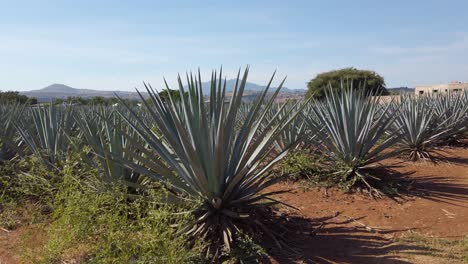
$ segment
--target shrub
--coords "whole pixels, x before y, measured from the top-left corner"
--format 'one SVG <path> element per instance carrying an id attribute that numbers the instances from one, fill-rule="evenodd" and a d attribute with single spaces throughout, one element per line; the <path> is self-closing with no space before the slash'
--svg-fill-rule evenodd
<path id="1" fill-rule="evenodd" d="M 199 254 L 196 250 L 196 246 L 192 249 L 187 247 L 184 237 L 176 234 L 172 225 L 182 225 L 189 220 L 186 214 L 174 214 L 178 211 L 169 205 L 159 204 L 153 201 L 159 200 L 160 194 L 153 192 L 149 192 L 148 197 L 129 201 L 124 186 L 115 185 L 108 191 L 98 192 L 84 181 L 79 181 L 68 174 L 54 200 L 54 220 L 48 228 L 49 240 L 45 248 L 45 253 L 40 259 L 44 264 L 56 261 L 81 260 L 92 263 L 186 263 L 198 261 Z M 150 196 L 152 201 L 148 202 Z"/>
<path id="2" fill-rule="evenodd" d="M 338 94 L 342 85 L 354 89 L 364 90 L 366 95 L 388 95 L 388 91 L 385 87 L 385 83 L 383 77 L 372 71 L 355 69 L 351 67 L 322 73 L 319 74 L 307 84 L 308 90 L 306 97 L 313 97 L 317 99 L 322 99 L 326 97 L 326 89 L 334 89 Z"/>
<path id="3" fill-rule="evenodd" d="M 289 153 L 278 165 L 276 171 L 281 175 L 285 175 L 289 179 L 297 180 L 304 179 L 312 180 L 316 185 L 320 181 L 325 180 L 321 177 L 328 175 L 328 171 L 323 167 L 323 159 L 316 153 L 312 153 L 306 150 L 296 150 Z"/>

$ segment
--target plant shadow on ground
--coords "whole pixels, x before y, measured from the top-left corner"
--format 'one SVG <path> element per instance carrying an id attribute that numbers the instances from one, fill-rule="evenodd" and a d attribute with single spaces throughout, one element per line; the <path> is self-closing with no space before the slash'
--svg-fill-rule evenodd
<path id="1" fill-rule="evenodd" d="M 450 155 L 450 151 L 454 149 L 459 148 L 467 149 L 468 147 L 468 142 L 459 142 L 454 145 L 438 147 L 433 151 L 433 155 L 429 161 L 435 164 L 441 164 L 445 163 L 450 164 L 455 164 L 468 166 L 468 157 L 463 157 Z"/>
<path id="2" fill-rule="evenodd" d="M 376 230 L 363 225 L 358 221 L 366 216 L 353 219 L 347 218 L 338 214 L 322 218 L 311 219 L 291 214 L 276 215 L 278 225 L 283 227 L 283 236 L 290 248 L 279 249 L 272 241 L 267 241 L 263 245 L 270 254 L 270 258 L 264 259 L 261 263 L 408 263 L 413 263 L 401 257 L 402 253 L 409 252 L 413 255 L 425 256 L 444 255 L 443 251 L 428 247 L 423 244 L 405 243 L 399 243 L 393 238 L 396 234 L 411 231 L 411 229 L 393 230 Z M 380 180 L 373 182 L 383 189 L 387 197 L 399 203 L 414 199 L 416 197 L 463 207 L 467 207 L 468 201 L 468 185 L 444 176 L 426 176 L 414 175 L 416 171 L 398 172 L 396 168 L 405 167 L 404 162 L 399 162 L 383 168 L 372 169 L 373 175 L 377 175 Z M 458 163 L 468 164 L 465 159 L 455 158 Z M 356 193 L 353 195 L 367 195 L 363 193 Z"/>
<path id="3" fill-rule="evenodd" d="M 414 197 L 417 197 L 440 202 L 466 207 L 467 206 L 461 203 L 468 203 L 468 185 L 460 183 L 452 182 L 450 178 L 443 176 L 411 176 L 417 171 L 400 172 L 394 169 L 400 167 L 405 167 L 405 165 L 397 164 L 393 164 L 395 165 L 373 169 L 372 168 L 372 173 L 379 176 L 380 181 L 374 180 L 373 185 L 382 190 L 387 197 L 398 202 L 405 201 Z"/>
<path id="4" fill-rule="evenodd" d="M 280 249 L 270 241 L 263 244 L 271 256 L 262 260 L 262 263 L 378 263 L 411 263 L 401 259 L 394 253 L 400 251 L 411 251 L 415 254 L 429 255 L 428 248 L 421 246 L 396 244 L 392 239 L 386 238 L 383 236 L 408 230 L 379 230 L 378 233 L 366 230 L 364 226 L 352 226 L 358 219 L 345 219 L 339 218 L 339 214 L 317 219 L 309 219 L 299 216 L 283 215 L 278 217 L 277 221 L 281 222 L 282 226 L 294 231 L 287 232 L 283 234 L 284 239 L 288 245 L 288 247 Z"/>

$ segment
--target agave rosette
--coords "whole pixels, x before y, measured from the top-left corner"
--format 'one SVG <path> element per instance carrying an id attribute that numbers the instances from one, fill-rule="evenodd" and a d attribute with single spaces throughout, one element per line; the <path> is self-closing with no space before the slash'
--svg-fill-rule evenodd
<path id="1" fill-rule="evenodd" d="M 432 159 L 431 151 L 432 153 L 438 144 L 447 134 L 451 130 L 445 126 L 449 119 L 441 119 L 445 112 L 437 114 L 434 105 L 434 98 L 427 96 L 400 96 L 400 103 L 395 105 L 394 108 L 397 108 L 399 113 L 395 116 L 397 117 L 394 124 L 394 128 L 400 136 L 399 147 L 409 160 L 415 161 L 421 159 Z"/>
<path id="2" fill-rule="evenodd" d="M 384 159 L 398 154 L 398 150 L 387 150 L 399 140 L 399 135 L 386 136 L 386 132 L 393 123 L 395 117 L 387 114 L 389 110 L 389 105 L 382 109 L 379 105 L 379 97 L 368 97 L 364 92 L 342 87 L 342 91 L 338 92 L 328 89 L 324 101 L 315 101 L 312 108 L 313 114 L 308 116 L 307 121 L 311 131 L 315 132 L 320 143 L 319 147 L 325 155 L 329 163 L 337 175 L 341 176 L 341 181 L 348 189 L 358 182 L 363 183 L 373 191 L 377 191 L 367 181 L 368 177 L 377 178 L 366 171 L 370 166 Z"/>
<path id="3" fill-rule="evenodd" d="M 294 108 L 277 123 L 276 120 L 285 106 L 273 117 L 273 121 L 264 123 L 284 80 L 272 94 L 266 96 L 273 79 L 273 75 L 267 87 L 255 101 L 241 121 L 237 118 L 242 104 L 242 97 L 247 80 L 248 67 L 240 79 L 240 70 L 231 98 L 226 98 L 226 80 L 222 80 L 220 71 L 218 78 L 216 71 L 212 75 L 209 94 L 206 99 L 203 94 L 200 72 L 198 76 L 187 75 L 188 88 L 184 88 L 180 76 L 178 80 L 181 97 L 180 103 L 176 104 L 172 98 L 165 103 L 149 85 L 145 85 L 150 97 L 150 103 L 145 102 L 144 106 L 150 114 L 151 123 L 158 129 L 157 133 L 129 107 L 132 118 L 122 115 L 138 134 L 138 138 L 133 137 L 132 141 L 144 154 L 133 157 L 139 164 L 122 160 L 125 165 L 138 172 L 166 185 L 172 195 L 167 198 L 167 202 L 179 202 L 185 200 L 202 200 L 201 204 L 192 212 L 196 219 L 192 224 L 183 230 L 187 235 L 209 238 L 213 249 L 218 250 L 223 243 L 229 249 L 239 230 L 255 226 L 259 227 L 274 238 L 273 234 L 262 223 L 262 213 L 270 204 L 278 202 L 270 196 L 276 192 L 261 192 L 278 180 L 270 177 L 270 169 L 285 156 L 290 146 L 285 146 L 281 152 L 273 152 L 273 144 L 284 130 L 295 118 L 301 108 Z"/>

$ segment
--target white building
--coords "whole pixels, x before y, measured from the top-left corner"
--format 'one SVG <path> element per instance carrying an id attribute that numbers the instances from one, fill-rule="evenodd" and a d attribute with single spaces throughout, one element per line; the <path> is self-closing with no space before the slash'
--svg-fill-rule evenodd
<path id="1" fill-rule="evenodd" d="M 465 90 L 468 90 L 468 83 L 456 82 L 451 82 L 453 83 L 443 84 L 434 85 L 422 86 L 416 86 L 415 90 L 415 94 L 417 95 L 430 94 L 445 93 L 452 92 L 461 92 Z"/>

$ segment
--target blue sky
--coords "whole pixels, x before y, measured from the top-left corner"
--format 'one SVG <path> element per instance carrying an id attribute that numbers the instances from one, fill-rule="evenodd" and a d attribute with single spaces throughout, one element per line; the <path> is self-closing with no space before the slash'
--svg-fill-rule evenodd
<path id="1" fill-rule="evenodd" d="M 38 89 L 53 83 L 63 83 L 73 87 L 108 90 L 131 90 L 141 86 L 142 81 L 148 81 L 156 87 L 162 85 L 162 76 L 166 77 L 170 84 L 175 84 L 176 75 L 200 67 L 207 80 L 211 70 L 222 65 L 228 78 L 233 78 L 239 66 L 251 65 L 250 81 L 263 85 L 276 68 L 279 76 L 288 76 L 285 86 L 292 88 L 305 88 L 306 82 L 320 72 L 349 66 L 375 70 L 385 78 L 388 87 L 409 86 L 456 81 L 468 81 L 468 1 L 395 0 L 391 1 L 350 0 L 304 1 L 125 1 L 66 1 L 0 1 L 0 90 L 25 90 Z"/>

